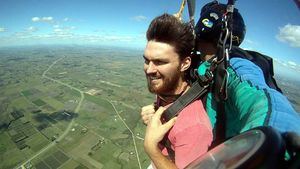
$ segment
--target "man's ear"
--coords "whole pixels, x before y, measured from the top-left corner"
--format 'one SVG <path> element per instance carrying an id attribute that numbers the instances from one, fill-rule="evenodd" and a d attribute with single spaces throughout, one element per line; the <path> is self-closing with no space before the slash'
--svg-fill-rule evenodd
<path id="1" fill-rule="evenodd" d="M 181 70 L 180 68 L 181 72 L 187 71 L 186 70 L 190 67 L 191 63 L 191 57 L 185 57 L 181 62 Z"/>

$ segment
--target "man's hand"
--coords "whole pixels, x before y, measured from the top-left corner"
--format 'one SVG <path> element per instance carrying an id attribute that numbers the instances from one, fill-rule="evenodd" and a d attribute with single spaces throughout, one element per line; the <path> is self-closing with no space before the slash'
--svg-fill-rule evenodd
<path id="1" fill-rule="evenodd" d="M 148 124 L 146 130 L 145 136 L 144 145 L 145 150 L 148 154 L 150 156 L 153 154 L 157 153 L 158 149 L 158 143 L 162 140 L 164 136 L 170 129 L 175 123 L 177 117 L 174 118 L 163 124 L 162 123 L 160 119 L 161 119 L 161 115 L 162 115 L 166 108 L 160 107 L 154 114 L 150 120 L 149 118 Z"/>
<path id="2" fill-rule="evenodd" d="M 144 124 L 147 125 L 148 125 L 148 123 L 154 114 L 155 112 L 154 104 L 150 104 L 152 105 L 149 105 L 142 107 L 141 114 L 142 119 Z"/>

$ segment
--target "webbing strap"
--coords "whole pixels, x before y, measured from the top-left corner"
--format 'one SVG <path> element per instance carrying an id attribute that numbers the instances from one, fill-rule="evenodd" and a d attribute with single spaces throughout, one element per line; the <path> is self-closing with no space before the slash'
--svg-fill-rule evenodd
<path id="1" fill-rule="evenodd" d="M 191 85 L 191 89 L 190 87 L 187 92 L 182 95 L 169 107 L 168 107 L 162 115 L 165 121 L 168 121 L 179 114 L 185 107 L 197 99 L 204 96 L 208 91 L 208 89 L 209 85 L 202 85 L 198 82 L 200 81 L 198 80 Z M 169 135 L 167 133 L 161 143 L 165 146 L 168 152 L 169 156 L 171 160 L 175 160 L 175 153 L 172 149 L 171 147 L 171 143 L 167 136 Z"/>
<path id="2" fill-rule="evenodd" d="M 167 150 L 169 158 L 174 162 L 175 162 L 175 152 L 171 147 L 171 143 L 169 139 L 168 140 L 169 131 L 164 137 L 162 141 L 161 142 L 162 146 L 163 144 Z"/>
<path id="3" fill-rule="evenodd" d="M 226 140 L 226 120 L 225 107 L 225 103 L 222 101 L 218 102 L 217 103 L 217 117 L 215 127 L 215 138 L 211 145 L 209 149 L 211 149 L 215 147 L 220 144 Z"/>
<path id="4" fill-rule="evenodd" d="M 182 2 L 180 8 L 178 12 L 174 14 L 175 17 L 181 21 L 182 21 L 182 15 L 186 2 L 186 0 L 182 0 Z"/>
<path id="5" fill-rule="evenodd" d="M 210 85 L 206 85 L 202 86 L 198 81 L 195 81 L 191 86 L 191 87 L 187 92 L 182 95 L 169 107 L 164 111 L 163 115 L 162 115 L 165 121 L 168 121 L 179 114 L 185 107 L 197 99 L 202 96 L 208 91 L 208 86 Z"/>

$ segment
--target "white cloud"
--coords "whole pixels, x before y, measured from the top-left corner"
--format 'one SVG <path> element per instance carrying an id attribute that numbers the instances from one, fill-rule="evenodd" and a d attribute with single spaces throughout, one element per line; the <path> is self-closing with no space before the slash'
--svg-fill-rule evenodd
<path id="1" fill-rule="evenodd" d="M 33 17 L 32 20 L 33 22 L 37 22 L 40 21 L 40 18 L 38 17 Z"/>
<path id="2" fill-rule="evenodd" d="M 290 61 L 288 61 L 288 64 L 292 66 L 296 66 L 298 65 L 294 62 Z"/>
<path id="3" fill-rule="evenodd" d="M 131 42 L 137 39 L 136 38 L 136 37 L 131 36 L 127 36 L 111 35 L 79 35 L 81 36 L 77 36 L 77 39 L 84 42 L 98 43 L 102 43 L 103 41 L 108 42 L 106 41 L 115 42 Z"/>
<path id="4" fill-rule="evenodd" d="M 19 40 L 16 40 L 16 41 L 20 40 L 21 39 L 28 39 L 32 38 L 32 34 L 30 32 L 26 31 L 21 31 L 23 32 L 17 32 L 13 34 L 13 37 L 17 39 Z"/>
<path id="5" fill-rule="evenodd" d="M 251 47 L 247 46 L 243 46 L 241 47 L 245 50 L 255 50 Z"/>
<path id="6" fill-rule="evenodd" d="M 32 27 L 28 27 L 26 30 L 29 32 L 36 32 L 38 29 L 36 27 L 30 26 Z"/>
<path id="7" fill-rule="evenodd" d="M 5 32 L 7 30 L 5 28 L 1 27 L 0 28 L 0 32 Z"/>
<path id="8" fill-rule="evenodd" d="M 56 32 L 63 32 L 63 29 L 57 28 L 52 31 Z"/>
<path id="9" fill-rule="evenodd" d="M 249 39 L 248 39 L 243 40 L 247 43 L 252 44 L 254 44 L 254 41 L 253 41 Z"/>
<path id="10" fill-rule="evenodd" d="M 79 34 L 73 31 L 78 28 L 71 26 L 63 26 L 59 24 L 54 23 L 51 27 L 53 32 L 43 33 L 37 33 L 31 32 L 38 28 L 34 26 L 27 27 L 20 32 L 16 32 L 10 35 L 7 35 L 5 39 L 0 41 L 0 46 L 22 45 L 27 44 L 25 45 L 36 44 L 82 44 L 89 45 L 87 44 L 96 45 L 100 45 L 102 44 L 107 45 L 109 44 L 114 45 L 118 44 L 119 45 L 128 45 L 135 46 L 139 45 L 144 42 L 144 32 L 143 37 L 139 34 L 127 36 L 118 34 L 117 32 L 112 32 L 111 30 L 109 34 L 97 34 L 93 33 L 89 34 Z"/>
<path id="11" fill-rule="evenodd" d="M 280 60 L 276 59 L 278 60 L 273 59 L 274 63 L 275 63 L 284 67 L 300 71 L 300 65 L 293 61 L 288 61 Z"/>
<path id="12" fill-rule="evenodd" d="M 42 18 L 38 17 L 33 17 L 32 20 L 34 22 L 48 22 L 52 23 L 54 20 L 54 18 L 50 16 L 46 17 L 40 17 Z"/>
<path id="13" fill-rule="evenodd" d="M 49 16 L 50 17 L 44 17 L 40 20 L 47 22 L 52 22 L 53 21 L 53 17 Z"/>
<path id="14" fill-rule="evenodd" d="M 55 26 L 53 30 L 54 33 L 57 34 L 61 35 L 65 34 L 63 35 L 72 34 L 72 32 L 70 32 L 76 28 L 73 26 L 67 27 Z"/>
<path id="15" fill-rule="evenodd" d="M 70 19 L 66 17 L 67 18 L 65 18 L 62 20 L 66 22 L 70 20 Z"/>
<path id="16" fill-rule="evenodd" d="M 241 43 L 240 47 L 246 50 L 253 50 L 258 51 L 259 49 L 259 42 L 252 40 L 248 39 L 244 39 L 242 45 Z"/>
<path id="17" fill-rule="evenodd" d="M 279 34 L 275 37 L 280 41 L 285 42 L 289 44 L 290 46 L 295 47 L 300 47 L 300 25 L 294 25 L 288 24 L 283 27 L 280 27 L 279 30 Z"/>
<path id="18" fill-rule="evenodd" d="M 139 22 L 143 21 L 147 19 L 148 18 L 142 15 L 137 15 L 139 16 L 135 16 L 130 19 L 132 19 Z"/>

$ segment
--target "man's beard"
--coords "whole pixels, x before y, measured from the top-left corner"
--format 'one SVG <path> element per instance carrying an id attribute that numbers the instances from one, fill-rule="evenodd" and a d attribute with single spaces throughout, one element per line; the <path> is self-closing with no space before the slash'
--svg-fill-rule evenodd
<path id="1" fill-rule="evenodd" d="M 175 94 L 175 92 L 179 85 L 180 79 L 180 74 L 176 74 L 171 77 L 167 78 L 165 77 L 161 77 L 159 84 L 151 84 L 151 82 L 150 77 L 147 77 L 147 81 L 148 87 L 149 92 L 154 93 L 158 95 L 162 95 Z"/>

